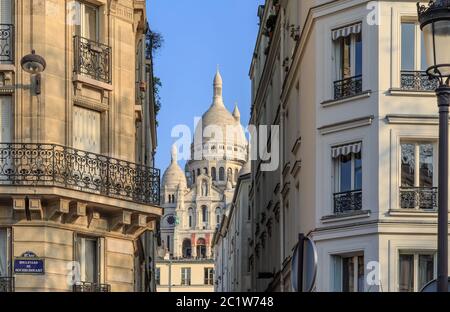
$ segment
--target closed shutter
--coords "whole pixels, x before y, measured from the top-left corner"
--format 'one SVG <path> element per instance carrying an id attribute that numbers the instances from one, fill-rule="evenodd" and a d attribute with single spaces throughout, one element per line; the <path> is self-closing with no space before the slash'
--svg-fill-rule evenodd
<path id="1" fill-rule="evenodd" d="M 0 0 L 0 24 L 12 24 L 12 15 L 11 0 Z"/>
<path id="2" fill-rule="evenodd" d="M 100 153 L 100 117 L 100 113 L 95 111 L 75 106 L 74 105 L 73 132 L 73 144 L 74 148 L 94 153 Z"/>
<path id="3" fill-rule="evenodd" d="M 10 143 L 12 142 L 11 127 L 12 111 L 11 107 L 11 103 L 12 97 L 10 96 L 0 96 L 0 142 L 3 143 Z"/>

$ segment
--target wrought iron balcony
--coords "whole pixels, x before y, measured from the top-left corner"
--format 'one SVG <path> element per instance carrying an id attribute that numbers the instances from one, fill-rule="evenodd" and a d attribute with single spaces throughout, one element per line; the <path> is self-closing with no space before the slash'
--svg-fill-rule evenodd
<path id="1" fill-rule="evenodd" d="M 347 97 L 353 96 L 362 93 L 362 75 L 358 75 L 356 76 L 350 77 L 342 80 L 336 81 L 334 83 L 334 99 L 336 100 Z"/>
<path id="2" fill-rule="evenodd" d="M 111 83 L 112 66 L 111 63 L 112 60 L 111 55 L 111 47 L 79 36 L 74 36 L 74 70 L 77 74 L 81 74 L 102 82 Z"/>
<path id="3" fill-rule="evenodd" d="M 73 292 L 111 292 L 111 286 L 108 284 L 100 284 L 88 282 L 77 282 L 77 283 L 73 285 Z"/>
<path id="4" fill-rule="evenodd" d="M 27 143 L 0 143 L 0 185 L 55 186 L 108 196 L 137 202 L 145 204 L 159 204 L 160 196 L 160 170 L 102 155 L 79 150 L 69 147 L 53 144 Z"/>
<path id="5" fill-rule="evenodd" d="M 437 187 L 400 187 L 400 207 L 403 209 L 413 209 L 436 210 L 437 208 Z"/>
<path id="6" fill-rule="evenodd" d="M 14 277 L 0 277 L 0 292 L 14 292 L 15 288 L 14 281 Z"/>
<path id="7" fill-rule="evenodd" d="M 349 212 L 358 211 L 362 210 L 362 190 L 354 190 L 352 191 L 342 192 L 334 194 L 334 214 L 344 214 Z"/>
<path id="8" fill-rule="evenodd" d="M 0 63 L 12 63 L 14 60 L 14 26 L 10 24 L 0 24 Z"/>
<path id="9" fill-rule="evenodd" d="M 438 86 L 438 80 L 434 79 L 429 79 L 428 75 L 423 71 L 401 71 L 401 89 L 409 91 L 434 91 Z"/>

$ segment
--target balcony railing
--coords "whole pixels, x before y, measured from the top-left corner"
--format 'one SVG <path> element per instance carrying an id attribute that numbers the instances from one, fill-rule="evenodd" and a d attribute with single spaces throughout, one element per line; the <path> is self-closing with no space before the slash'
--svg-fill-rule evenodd
<path id="1" fill-rule="evenodd" d="M 81 74 L 102 82 L 111 83 L 111 71 L 112 67 L 111 62 L 112 61 L 111 54 L 111 47 L 79 36 L 74 36 L 74 70 L 77 74 Z"/>
<path id="2" fill-rule="evenodd" d="M 54 144 L 26 143 L 0 143 L 0 185 L 56 186 L 128 200 L 146 204 L 159 204 L 160 190 L 160 170 L 102 155 Z"/>
<path id="3" fill-rule="evenodd" d="M 0 24 L 0 63 L 12 63 L 14 60 L 14 26 L 10 24 Z"/>
<path id="4" fill-rule="evenodd" d="M 354 190 L 352 191 L 342 192 L 334 194 L 334 214 L 344 214 L 349 212 L 360 211 L 362 208 L 362 190 Z"/>
<path id="5" fill-rule="evenodd" d="M 356 76 L 350 77 L 342 80 L 336 81 L 334 83 L 334 99 L 336 100 L 347 97 L 353 96 L 362 93 L 362 75 L 358 75 Z"/>
<path id="6" fill-rule="evenodd" d="M 108 284 L 100 284 L 88 282 L 77 282 L 77 283 L 73 285 L 73 292 L 111 292 L 111 286 Z"/>
<path id="7" fill-rule="evenodd" d="M 437 187 L 400 187 L 400 207 L 403 209 L 416 209 L 433 210 L 437 209 Z"/>
<path id="8" fill-rule="evenodd" d="M 401 71 L 401 89 L 409 91 L 433 91 L 437 88 L 439 83 L 437 79 L 432 79 L 430 80 L 426 72 L 420 71 Z"/>
<path id="9" fill-rule="evenodd" d="M 15 288 L 14 281 L 14 277 L 0 277 L 0 293 L 3 292 L 14 292 Z"/>

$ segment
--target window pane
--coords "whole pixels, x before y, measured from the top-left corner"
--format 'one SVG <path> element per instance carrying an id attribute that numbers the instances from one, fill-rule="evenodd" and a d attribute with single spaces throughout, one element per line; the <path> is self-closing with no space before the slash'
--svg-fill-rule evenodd
<path id="1" fill-rule="evenodd" d="M 85 281 L 94 283 L 97 282 L 97 247 L 96 240 L 92 239 L 85 239 Z"/>
<path id="2" fill-rule="evenodd" d="M 353 257 L 342 258 L 343 271 L 342 278 L 342 291 L 345 292 L 353 292 L 354 290 L 354 262 Z"/>
<path id="3" fill-rule="evenodd" d="M 401 70 L 415 70 L 414 61 L 415 55 L 414 50 L 415 52 L 415 23 L 402 23 L 401 28 L 402 33 L 401 44 L 402 44 L 401 49 Z"/>
<path id="4" fill-rule="evenodd" d="M 414 187 L 415 163 L 415 144 L 401 144 L 401 186 L 406 187 Z"/>
<path id="5" fill-rule="evenodd" d="M 362 75 L 362 36 L 360 32 L 359 34 L 355 35 L 355 75 Z"/>
<path id="6" fill-rule="evenodd" d="M 343 39 L 342 52 L 342 65 L 343 79 L 348 78 L 352 76 L 351 69 L 351 36 L 348 36 Z"/>
<path id="7" fill-rule="evenodd" d="M 358 256 L 358 288 L 358 292 L 364 292 L 364 280 L 365 282 L 364 273 L 364 257 L 362 256 Z"/>
<path id="8" fill-rule="evenodd" d="M 419 183 L 420 187 L 433 187 L 433 144 L 421 144 L 419 150 L 419 164 L 420 168 L 419 177 Z"/>
<path id="9" fill-rule="evenodd" d="M 354 176 L 354 188 L 352 188 L 356 190 L 358 189 L 362 189 L 362 167 L 361 152 L 354 154 L 354 171 L 355 169 Z"/>
<path id="10" fill-rule="evenodd" d="M 350 191 L 352 189 L 351 180 L 351 154 L 347 155 L 343 156 L 345 155 L 340 156 L 340 192 Z"/>
<path id="11" fill-rule="evenodd" d="M 8 276 L 7 267 L 7 243 L 8 245 L 7 238 L 7 230 L 5 229 L 0 228 L 0 277 L 3 277 Z"/>
<path id="12" fill-rule="evenodd" d="M 96 41 L 97 39 L 97 9 L 89 6 L 85 6 L 84 13 L 84 36 L 89 39 Z"/>
<path id="13" fill-rule="evenodd" d="M 418 290 L 421 290 L 424 285 L 433 279 L 434 275 L 434 256 L 432 255 L 419 255 L 419 271 Z"/>
<path id="14" fill-rule="evenodd" d="M 412 255 L 400 255 L 399 258 L 399 291 L 402 292 L 410 292 L 414 291 L 414 256 Z"/>
<path id="15" fill-rule="evenodd" d="M 423 71 L 427 71 L 425 70 L 429 67 L 428 66 L 426 58 L 425 42 L 424 38 L 424 34 L 421 30 L 420 35 L 421 33 L 421 68 L 419 68 Z"/>

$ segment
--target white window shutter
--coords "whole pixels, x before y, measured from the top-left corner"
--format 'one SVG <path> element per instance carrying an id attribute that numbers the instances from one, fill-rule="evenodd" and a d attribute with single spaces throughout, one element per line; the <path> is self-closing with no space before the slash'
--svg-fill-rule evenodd
<path id="1" fill-rule="evenodd" d="M 73 131 L 74 137 L 74 148 L 94 153 L 100 153 L 100 113 L 95 111 L 75 106 L 74 107 L 74 127 Z"/>
<path id="2" fill-rule="evenodd" d="M 5 143 L 11 143 L 12 139 L 11 130 L 12 110 L 11 103 L 12 97 L 10 96 L 0 96 L 0 142 Z"/>
<path id="3" fill-rule="evenodd" d="M 0 0 L 0 24 L 12 24 L 12 10 L 11 1 L 13 0 Z"/>

